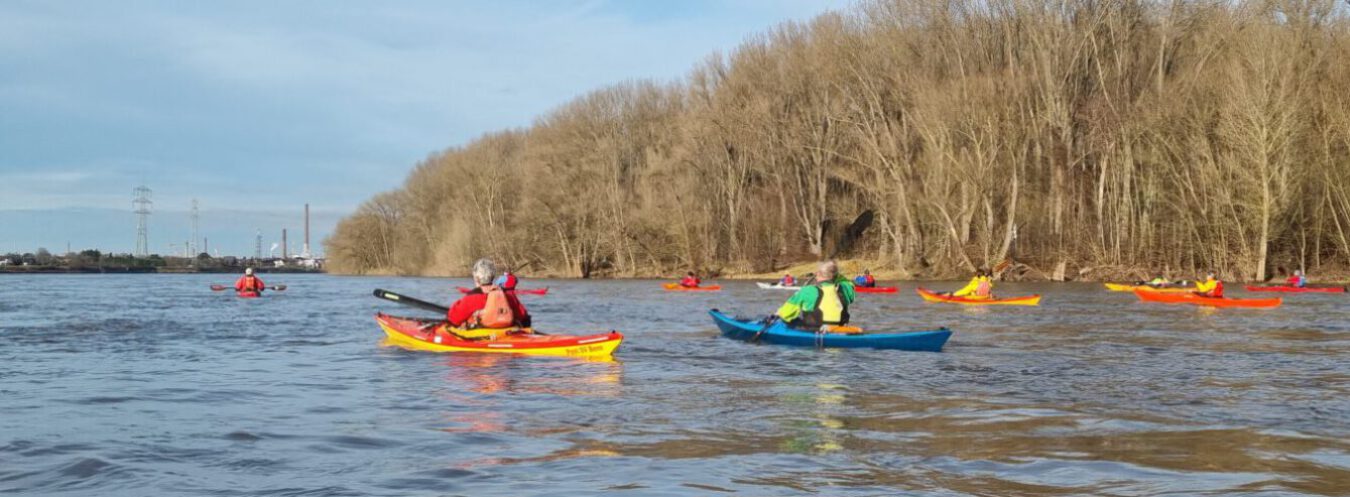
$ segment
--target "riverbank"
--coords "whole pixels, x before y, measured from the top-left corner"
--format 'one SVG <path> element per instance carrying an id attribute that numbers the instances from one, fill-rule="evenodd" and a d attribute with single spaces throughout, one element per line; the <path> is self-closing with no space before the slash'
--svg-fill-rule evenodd
<path id="1" fill-rule="evenodd" d="M 1067 265 L 1058 276 L 1053 268 L 1042 268 L 1018 262 L 1010 262 L 1006 268 L 999 268 L 998 281 L 1039 282 L 1130 282 L 1147 280 L 1159 275 L 1174 279 L 1198 279 L 1205 275 L 1200 271 L 1176 270 L 1156 270 L 1144 267 L 1102 265 L 1080 267 Z M 838 260 L 842 274 L 853 276 L 869 270 L 876 279 L 884 282 L 897 281 L 963 280 L 969 276 L 969 271 L 905 271 L 888 267 L 880 260 L 859 258 Z M 777 281 L 786 273 L 801 277 L 815 272 L 819 263 L 815 261 L 805 261 L 790 264 L 771 272 L 724 270 L 699 270 L 702 279 Z M 1347 284 L 1350 280 L 1350 267 L 1327 264 L 1316 270 L 1309 270 L 1310 280 L 1315 284 Z M 684 272 L 645 271 L 634 275 L 608 275 L 598 272 L 588 279 L 603 280 L 647 279 L 678 279 Z M 468 278 L 467 266 L 464 271 L 444 272 L 428 272 L 400 275 L 382 271 L 365 273 L 364 276 L 399 276 Z M 519 273 L 525 278 L 580 279 L 572 275 L 550 270 L 540 271 L 523 270 Z M 1232 283 L 1264 283 L 1228 274 L 1220 278 Z M 1283 280 L 1287 275 L 1277 270 L 1271 279 L 1265 282 Z M 335 271 L 336 275 L 350 275 Z"/>

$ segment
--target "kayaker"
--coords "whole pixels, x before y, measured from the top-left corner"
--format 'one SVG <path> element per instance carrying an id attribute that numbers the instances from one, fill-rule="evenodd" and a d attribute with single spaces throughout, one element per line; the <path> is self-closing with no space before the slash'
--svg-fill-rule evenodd
<path id="1" fill-rule="evenodd" d="M 494 280 L 493 284 L 499 286 L 505 290 L 514 292 L 518 285 L 518 278 L 511 272 L 509 270 L 505 271 Z"/>
<path id="2" fill-rule="evenodd" d="M 1170 285 L 1170 281 L 1160 276 L 1161 277 L 1156 277 L 1146 283 L 1148 285 L 1157 288 L 1161 288 Z"/>
<path id="3" fill-rule="evenodd" d="M 866 287 L 871 288 L 876 286 L 875 278 L 870 273 L 870 269 L 865 269 L 863 274 L 855 277 L 854 281 L 856 286 L 861 287 Z"/>
<path id="4" fill-rule="evenodd" d="M 484 258 L 475 262 L 472 268 L 472 276 L 477 287 L 462 297 L 451 306 L 447 314 L 447 319 L 452 326 L 467 328 L 508 328 L 514 326 L 527 328 L 531 326 L 531 317 L 516 296 L 514 291 L 506 291 L 493 283 L 497 278 L 496 268 L 491 260 Z M 511 313 L 511 323 L 502 323 L 492 321 L 491 316 L 495 314 L 494 309 L 502 306 Z"/>
<path id="5" fill-rule="evenodd" d="M 966 286 L 956 291 L 951 293 L 951 296 L 962 297 L 989 298 L 993 296 L 992 291 L 993 285 L 992 280 L 989 276 L 990 272 L 985 269 L 978 269 L 972 279 L 968 282 Z"/>
<path id="6" fill-rule="evenodd" d="M 1291 276 L 1286 281 L 1287 286 L 1302 288 L 1306 286 L 1307 282 L 1306 278 L 1301 270 L 1295 270 Z"/>
<path id="7" fill-rule="evenodd" d="M 802 287 L 777 310 L 776 315 L 791 327 L 802 329 L 818 329 L 825 325 L 843 325 L 849 322 L 848 306 L 855 300 L 855 291 L 853 282 L 839 275 L 837 263 L 831 260 L 821 263 L 815 275 L 817 283 Z"/>
<path id="8" fill-rule="evenodd" d="M 696 277 L 694 272 L 690 271 L 686 275 L 680 282 L 679 284 L 684 287 L 689 288 L 694 288 L 699 287 L 701 283 L 700 279 Z"/>
<path id="9" fill-rule="evenodd" d="M 1224 289 L 1222 281 L 1218 280 L 1214 272 L 1208 272 L 1205 281 L 1196 283 L 1196 290 L 1194 293 L 1201 296 L 1215 298 L 1222 298 Z"/>
<path id="10" fill-rule="evenodd" d="M 786 274 L 781 280 L 780 278 L 779 286 L 795 286 L 796 282 L 795 278 L 790 274 Z"/>
<path id="11" fill-rule="evenodd" d="M 261 294 L 265 289 L 265 285 L 262 280 L 254 275 L 254 269 L 250 267 L 245 269 L 244 275 L 236 281 L 234 287 L 238 295 L 247 295 L 256 296 Z"/>

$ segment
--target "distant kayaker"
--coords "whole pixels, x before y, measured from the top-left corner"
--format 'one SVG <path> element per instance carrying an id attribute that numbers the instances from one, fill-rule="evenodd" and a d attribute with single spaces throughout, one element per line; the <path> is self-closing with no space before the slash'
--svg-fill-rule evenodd
<path id="1" fill-rule="evenodd" d="M 993 286 L 992 279 L 989 275 L 992 274 L 986 269 L 977 269 L 975 274 L 965 287 L 950 294 L 955 297 L 991 298 L 993 296 L 992 291 Z"/>
<path id="2" fill-rule="evenodd" d="M 863 274 L 854 278 L 855 285 L 859 287 L 866 287 L 871 288 L 876 286 L 875 278 L 870 274 L 870 269 L 865 269 Z"/>
<path id="3" fill-rule="evenodd" d="M 1202 296 L 1216 298 L 1222 298 L 1224 289 L 1222 281 L 1217 279 L 1215 273 L 1211 271 L 1208 273 L 1205 281 L 1196 283 L 1196 290 L 1194 293 Z"/>
<path id="4" fill-rule="evenodd" d="M 779 284 L 781 286 L 796 286 L 796 280 L 793 275 L 789 274 L 785 274 L 785 276 L 780 279 Z"/>
<path id="5" fill-rule="evenodd" d="M 680 282 L 679 284 L 684 287 L 689 288 L 694 288 L 699 287 L 701 283 L 700 279 L 696 277 L 694 272 L 690 271 L 686 275 Z"/>
<path id="6" fill-rule="evenodd" d="M 817 283 L 802 287 L 777 310 L 776 315 L 791 327 L 802 329 L 817 329 L 825 325 L 843 325 L 849 322 L 848 306 L 855 300 L 855 291 L 853 282 L 839 275 L 837 263 L 832 260 L 821 263 L 815 275 Z"/>
<path id="7" fill-rule="evenodd" d="M 1286 284 L 1293 287 L 1302 288 L 1306 286 L 1307 280 L 1302 271 L 1303 270 L 1295 270 L 1292 274 L 1286 281 Z"/>
<path id="8" fill-rule="evenodd" d="M 261 294 L 265 290 L 265 285 L 262 280 L 254 275 L 254 269 L 250 267 L 245 269 L 244 275 L 236 281 L 234 288 L 239 295 L 249 295 L 256 296 Z"/>
<path id="9" fill-rule="evenodd" d="M 497 278 L 497 269 L 490 259 L 483 258 L 475 262 L 472 268 L 472 277 L 477 287 L 466 294 L 452 305 L 447 314 L 447 319 L 452 326 L 468 328 L 494 328 L 527 327 L 531 326 L 531 317 L 516 296 L 514 291 L 507 291 L 493 283 Z"/>
<path id="10" fill-rule="evenodd" d="M 506 270 L 494 280 L 493 284 L 499 286 L 505 290 L 514 292 L 518 285 L 518 279 L 511 271 Z"/>

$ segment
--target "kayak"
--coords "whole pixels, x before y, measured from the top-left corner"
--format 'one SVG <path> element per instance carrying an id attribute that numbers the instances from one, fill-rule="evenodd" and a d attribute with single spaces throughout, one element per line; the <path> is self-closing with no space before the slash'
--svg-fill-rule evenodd
<path id="1" fill-rule="evenodd" d="M 762 289 L 781 290 L 798 290 L 803 287 L 797 286 L 786 286 L 778 284 L 762 283 L 764 282 L 756 282 L 757 286 Z"/>
<path id="2" fill-rule="evenodd" d="M 1281 298 L 1257 299 L 1242 299 L 1206 297 L 1191 293 L 1162 293 L 1140 290 L 1133 293 L 1140 299 L 1145 302 L 1169 303 L 1174 304 L 1189 304 L 1213 307 L 1266 308 L 1278 307 L 1281 303 Z"/>
<path id="3" fill-rule="evenodd" d="M 249 291 L 251 292 L 236 292 L 237 297 L 242 298 L 259 298 L 261 294 L 259 292 L 255 292 Z"/>
<path id="4" fill-rule="evenodd" d="M 1148 285 L 1141 285 L 1105 283 L 1106 288 L 1111 291 L 1124 292 L 1132 292 L 1136 290 L 1142 290 L 1161 293 L 1189 293 L 1195 291 L 1195 287 L 1156 287 Z"/>
<path id="5" fill-rule="evenodd" d="M 663 285 L 666 290 L 671 291 L 721 291 L 721 285 L 712 285 L 693 287 L 686 287 L 682 286 L 677 283 L 667 283 Z"/>
<path id="6" fill-rule="evenodd" d="M 1015 305 L 1038 306 L 1041 298 L 1039 294 L 1027 296 L 1003 298 L 993 298 L 957 297 L 938 294 L 923 288 L 916 288 L 918 293 L 926 302 L 938 302 L 953 303 L 971 305 Z"/>
<path id="7" fill-rule="evenodd" d="M 380 313 L 375 316 L 377 322 L 387 335 L 387 343 L 411 350 L 439 352 L 471 352 L 580 357 L 610 356 L 622 342 L 623 335 L 614 331 L 603 334 L 580 336 L 535 334 L 529 331 L 476 340 L 462 339 L 446 331 L 453 331 L 444 320 L 400 317 Z"/>
<path id="8" fill-rule="evenodd" d="M 855 291 L 858 293 L 895 293 L 898 291 L 897 287 L 869 287 L 855 286 Z"/>
<path id="9" fill-rule="evenodd" d="M 919 351 L 940 351 L 951 335 L 951 331 L 945 328 L 927 331 L 871 333 L 821 333 L 791 329 L 779 319 L 766 328 L 758 321 L 732 318 L 715 309 L 709 312 L 722 334 L 729 338 L 746 341 L 758 341 L 772 344 L 824 348 L 865 348 Z"/>
<path id="10" fill-rule="evenodd" d="M 536 289 L 517 289 L 514 291 L 518 294 L 543 295 L 547 295 L 549 288 L 547 287 Z M 458 287 L 458 292 L 465 294 L 469 293 L 474 289 L 463 287 Z"/>
<path id="11" fill-rule="evenodd" d="M 1255 292 L 1278 292 L 1301 293 L 1346 293 L 1346 287 L 1299 287 L 1278 285 L 1274 286 L 1266 286 L 1246 285 L 1245 290 Z"/>

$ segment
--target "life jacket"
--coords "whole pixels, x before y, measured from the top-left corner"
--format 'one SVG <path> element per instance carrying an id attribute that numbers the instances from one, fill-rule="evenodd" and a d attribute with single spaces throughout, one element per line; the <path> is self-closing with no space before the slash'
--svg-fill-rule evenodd
<path id="1" fill-rule="evenodd" d="M 1223 283 L 1220 279 L 1215 281 L 1214 289 L 1210 292 L 1209 292 L 1212 297 L 1223 297 L 1224 289 Z"/>
<path id="2" fill-rule="evenodd" d="M 803 313 L 797 326 L 809 329 L 819 328 L 824 325 L 837 325 L 846 324 L 849 320 L 849 313 L 846 301 L 839 286 L 831 283 L 815 284 L 818 291 L 819 298 L 812 311 Z"/>
<path id="3" fill-rule="evenodd" d="M 479 328 L 509 328 L 515 325 L 515 317 L 506 294 L 502 288 L 493 285 L 486 293 L 487 297 L 483 309 L 476 312 L 471 324 Z"/>
<path id="4" fill-rule="evenodd" d="M 681 280 L 680 285 L 687 287 L 695 287 L 699 286 L 701 282 L 698 278 L 691 276 L 687 276 Z"/>
<path id="5" fill-rule="evenodd" d="M 795 278 L 790 275 L 785 275 L 779 283 L 783 286 L 794 286 L 795 282 Z"/>
<path id="6" fill-rule="evenodd" d="M 982 278 L 979 282 L 973 294 L 978 297 L 989 297 L 992 289 L 992 282 L 987 278 Z"/>
<path id="7" fill-rule="evenodd" d="M 1289 286 L 1298 287 L 1302 287 L 1305 285 L 1305 281 L 1303 277 L 1295 275 L 1289 277 L 1285 283 Z"/>
<path id="8" fill-rule="evenodd" d="M 862 275 L 861 275 L 854 277 L 854 281 L 856 285 L 861 286 L 865 286 L 866 284 L 866 277 Z"/>
<path id="9" fill-rule="evenodd" d="M 864 282 L 865 286 L 870 287 L 875 287 L 875 278 L 870 274 L 864 276 Z"/>

